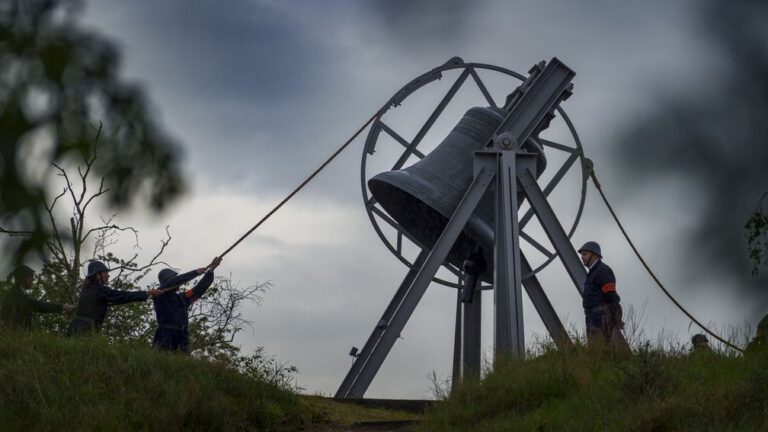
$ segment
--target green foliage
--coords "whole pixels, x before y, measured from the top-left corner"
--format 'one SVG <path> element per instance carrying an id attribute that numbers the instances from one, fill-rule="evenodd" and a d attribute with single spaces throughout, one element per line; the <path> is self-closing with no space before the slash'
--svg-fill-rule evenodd
<path id="1" fill-rule="evenodd" d="M 419 430 L 450 431 L 590 431 L 747 431 L 768 430 L 768 355 L 765 351 L 744 357 L 722 355 L 715 352 L 689 354 L 679 350 L 665 351 L 645 345 L 631 355 L 621 355 L 605 350 L 588 351 L 582 346 L 568 352 L 548 351 L 527 361 L 513 360 L 504 361 L 482 381 L 465 383 L 457 389 L 449 400 L 436 406 L 427 416 Z"/>
<path id="2" fill-rule="evenodd" d="M 342 404 L 327 398 L 297 395 L 275 382 L 274 377 L 264 373 L 270 367 L 282 367 L 270 359 L 260 358 L 262 351 L 255 352 L 245 375 L 221 364 L 186 356 L 161 352 L 133 344 L 109 342 L 101 336 L 61 338 L 42 333 L 19 333 L 0 328 L 0 419 L 0 429 L 32 431 L 90 430 L 233 431 L 345 430 L 355 422 L 417 419 L 414 414 Z"/>
<path id="3" fill-rule="evenodd" d="M 753 264 L 752 275 L 757 277 L 760 265 L 768 265 L 768 214 L 763 213 L 762 204 L 768 194 L 768 192 L 762 196 L 757 208 L 751 216 L 745 225 L 747 242 L 749 257 Z"/>
<path id="4" fill-rule="evenodd" d="M 252 354 L 244 356 L 239 355 L 235 357 L 235 366 L 241 373 L 267 382 L 280 388 L 287 389 L 295 389 L 295 375 L 298 371 L 297 367 L 287 363 L 278 361 L 275 357 L 266 354 L 263 347 L 258 347 Z"/>
<path id="5" fill-rule="evenodd" d="M 159 352 L 145 347 L 119 343 L 110 343 L 100 336 L 68 339 L 55 337 L 41 333 L 18 333 L 0 330 L 0 416 L 2 430 L 149 430 L 177 431 L 304 430 L 322 419 L 317 411 L 309 408 L 295 395 L 254 375 L 246 376 L 221 365 L 185 356 Z"/>
<path id="6" fill-rule="evenodd" d="M 260 302 L 262 293 L 269 283 L 243 287 L 234 285 L 229 277 L 217 277 L 204 296 L 196 302 L 190 312 L 190 349 L 193 356 L 210 360 L 286 389 L 292 389 L 297 368 L 271 357 L 260 346 L 252 354 L 244 354 L 239 346 L 233 343 L 234 335 L 250 322 L 240 316 L 240 309 L 245 302 Z M 151 344 L 156 327 L 155 314 L 151 300 L 110 307 L 101 330 L 101 337 L 113 343 L 123 343 L 147 346 Z M 76 303 L 79 290 L 71 290 L 65 268 L 56 262 L 50 262 L 45 264 L 31 291 L 33 297 L 56 303 Z M 36 314 L 36 328 L 53 334 L 64 335 L 72 316 L 64 314 Z M 132 291 L 146 289 L 140 286 L 149 269 L 126 274 L 109 282 L 113 289 Z M 137 264 L 129 264 L 111 254 L 98 257 L 113 265 L 127 264 L 129 268 L 135 268 Z"/>
<path id="7" fill-rule="evenodd" d="M 5 0 L 0 5 L 0 145 L 0 216 L 7 230 L 26 233 L 21 250 L 43 247 L 50 235 L 44 224 L 46 199 L 45 184 L 49 177 L 50 163 L 62 163 L 72 157 L 91 153 L 98 133 L 101 139 L 99 162 L 93 167 L 96 173 L 106 178 L 106 187 L 112 190 L 109 203 L 120 207 L 144 197 L 153 208 L 160 209 L 183 190 L 183 181 L 178 161 L 178 149 L 155 123 L 142 89 L 121 81 L 119 74 L 119 55 L 116 46 L 102 36 L 78 27 L 76 20 L 82 2 L 77 0 Z M 43 176 L 29 174 L 42 169 L 47 170 Z"/>

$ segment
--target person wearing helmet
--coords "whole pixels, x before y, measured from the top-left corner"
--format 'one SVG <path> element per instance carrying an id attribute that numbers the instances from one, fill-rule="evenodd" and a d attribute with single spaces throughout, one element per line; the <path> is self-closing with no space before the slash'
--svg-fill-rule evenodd
<path id="1" fill-rule="evenodd" d="M 214 278 L 213 270 L 221 263 L 221 258 L 216 257 L 208 266 L 180 274 L 169 268 L 162 269 L 158 274 L 159 288 L 164 294 L 153 298 L 154 307 L 158 324 L 153 341 L 153 346 L 162 350 L 189 353 L 189 326 L 188 310 L 191 305 L 204 294 L 212 283 Z M 192 290 L 179 291 L 180 286 L 203 274 L 205 274 Z"/>
<path id="2" fill-rule="evenodd" d="M 0 307 L 0 321 L 4 326 L 18 330 L 30 330 L 32 327 L 34 313 L 50 313 L 71 312 L 75 310 L 75 305 L 50 303 L 34 299 L 29 296 L 27 292 L 32 286 L 34 281 L 35 271 L 27 265 L 20 265 L 12 272 L 13 283 L 3 295 Z"/>
<path id="3" fill-rule="evenodd" d="M 79 295 L 79 300 L 74 319 L 70 322 L 67 333 L 69 336 L 87 334 L 93 331 L 99 331 L 106 317 L 107 311 L 109 306 L 141 301 L 145 301 L 149 298 L 162 294 L 161 290 L 135 291 L 124 291 L 112 289 L 106 285 L 109 280 L 109 270 L 103 262 L 93 260 L 88 264 L 86 276 Z"/>
<path id="4" fill-rule="evenodd" d="M 711 347 L 710 349 L 708 338 L 703 334 L 695 334 L 691 340 L 691 353 L 696 353 L 711 352 Z"/>
<path id="5" fill-rule="evenodd" d="M 588 241 L 578 250 L 583 264 L 588 270 L 582 295 L 584 307 L 588 344 L 593 345 L 598 339 L 608 343 L 623 341 L 619 333 L 623 329 L 622 314 L 620 303 L 620 298 L 616 291 L 616 280 L 612 269 L 602 261 L 602 255 L 600 245 L 593 241 Z"/>

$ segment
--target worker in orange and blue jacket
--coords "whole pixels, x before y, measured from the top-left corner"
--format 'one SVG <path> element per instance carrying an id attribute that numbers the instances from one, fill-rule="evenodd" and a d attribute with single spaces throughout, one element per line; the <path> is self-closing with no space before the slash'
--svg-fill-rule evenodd
<path id="1" fill-rule="evenodd" d="M 165 292 L 161 295 L 153 298 L 154 305 L 158 326 L 154 337 L 153 344 L 156 348 L 169 351 L 175 351 L 189 353 L 189 325 L 188 310 L 191 305 L 204 294 L 212 283 L 214 278 L 213 270 L 221 263 L 221 258 L 217 257 L 206 267 L 179 274 L 173 270 L 167 268 L 159 271 L 158 278 L 160 284 L 158 290 Z M 204 274 L 201 280 L 190 290 L 178 292 L 179 288 L 184 284 Z"/>
<path id="2" fill-rule="evenodd" d="M 586 325 L 588 344 L 592 345 L 598 340 L 609 343 L 623 341 L 620 331 L 623 327 L 620 298 L 616 291 L 616 279 L 611 268 L 602 261 L 602 255 L 600 245 L 593 241 L 588 241 L 578 250 L 583 264 L 588 270 L 582 294 Z"/>

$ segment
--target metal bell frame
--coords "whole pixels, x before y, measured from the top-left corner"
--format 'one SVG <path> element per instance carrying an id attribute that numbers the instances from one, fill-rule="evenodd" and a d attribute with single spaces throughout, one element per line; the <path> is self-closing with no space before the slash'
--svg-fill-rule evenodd
<path id="1" fill-rule="evenodd" d="M 558 348 L 570 345 L 571 340 L 534 274 L 559 255 L 577 289 L 581 293 L 586 274 L 569 239 L 576 227 L 582 211 L 590 162 L 584 159 L 579 140 L 571 123 L 558 104 L 570 95 L 574 73 L 557 59 L 536 65 L 527 79 L 508 70 L 489 65 L 465 64 L 457 57 L 443 65 L 417 78 L 403 88 L 382 108 L 369 134 L 362 165 L 363 194 L 370 218 L 379 235 L 391 251 L 411 268 L 362 350 L 353 349 L 355 360 L 335 396 L 339 398 L 359 398 L 363 396 L 427 288 L 432 281 L 455 286 L 434 276 L 443 265 L 450 249 L 491 184 L 495 184 L 494 303 L 494 349 L 497 356 L 521 356 L 525 353 L 521 285 L 525 289 Z M 467 78 L 472 76 L 491 106 L 497 106 L 476 72 L 476 68 L 492 69 L 514 76 L 524 81 L 508 98 L 505 107 L 509 112 L 486 149 L 474 152 L 474 179 L 435 245 L 427 248 L 421 245 L 384 212 L 375 207 L 375 201 L 368 197 L 365 179 L 365 154 L 372 153 L 379 133 L 383 130 L 406 148 L 392 170 L 400 169 L 412 153 L 423 159 L 416 147 Z M 380 120 L 389 107 L 399 105 L 403 99 L 420 87 L 441 77 L 442 71 L 461 67 L 465 69 L 410 144 Z M 572 153 L 544 189 L 539 188 L 535 173 L 536 155 L 522 151 L 522 144 L 547 127 L 555 111 L 564 118 L 577 144 L 577 149 L 540 139 L 542 145 Z M 463 376 L 478 378 L 480 371 L 480 301 L 466 304 L 457 303 L 456 342 L 454 346 L 454 384 Z M 564 230 L 547 201 L 547 197 L 575 161 L 582 161 L 582 196 L 577 217 L 569 233 Z M 532 269 L 520 250 L 519 243 L 521 237 L 539 249 L 547 249 L 524 236 L 521 229 L 535 212 L 556 252 L 544 255 L 549 259 L 536 269 Z M 377 225 L 374 213 L 398 230 L 397 247 L 391 245 Z M 403 235 L 422 248 L 417 258 L 410 263 L 402 254 Z M 518 217 L 517 194 L 521 190 L 532 205 L 522 218 Z M 461 278 L 461 272 L 446 266 Z"/>
<path id="2" fill-rule="evenodd" d="M 478 71 L 490 71 L 518 79 L 522 82 L 527 78 L 520 73 L 498 66 L 480 63 L 465 63 L 460 57 L 453 57 L 443 64 L 415 78 L 396 92 L 378 112 L 368 133 L 361 160 L 360 184 L 365 208 L 374 230 L 391 253 L 410 269 L 416 261 L 404 255 L 403 244 L 404 238 L 416 245 L 420 250 L 426 248 L 408 233 L 382 209 L 370 195 L 367 183 L 370 176 L 367 170 L 368 158 L 375 153 L 381 132 L 388 135 L 405 149 L 392 167 L 392 170 L 402 169 L 412 154 L 421 160 L 426 156 L 417 148 L 459 90 L 468 82 L 474 82 L 490 107 L 499 107 L 497 103 L 482 80 Z M 389 110 L 403 105 L 410 96 L 427 85 L 443 78 L 443 73 L 461 69 L 460 74 L 411 141 L 404 138 L 388 125 L 384 118 Z M 578 227 L 583 211 L 586 199 L 587 184 L 593 163 L 585 157 L 580 139 L 574 126 L 564 110 L 558 106 L 555 111 L 564 122 L 573 139 L 573 147 L 564 144 L 538 138 L 538 142 L 545 147 L 569 154 L 566 159 L 543 189 L 546 196 L 550 195 L 573 166 L 578 162 L 581 172 L 580 196 L 577 210 L 573 222 L 567 231 L 569 239 Z M 528 273 L 524 275 L 523 280 L 539 272 L 557 258 L 557 254 L 549 250 L 522 230 L 535 214 L 531 208 L 520 218 L 521 238 L 547 258 Z M 394 229 L 396 233 L 396 240 L 394 244 L 385 234 L 380 225 L 380 221 Z M 451 288 L 462 288 L 459 283 L 436 277 L 432 281 Z M 462 275 L 460 269 L 446 262 L 443 267 L 460 279 Z"/>

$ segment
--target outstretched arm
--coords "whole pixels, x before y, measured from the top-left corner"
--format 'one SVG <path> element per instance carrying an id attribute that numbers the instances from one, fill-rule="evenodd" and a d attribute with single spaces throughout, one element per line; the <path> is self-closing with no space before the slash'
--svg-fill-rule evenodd
<path id="1" fill-rule="evenodd" d="M 197 269 L 175 276 L 164 283 L 157 288 L 159 289 L 163 289 L 177 286 L 185 283 L 195 278 L 200 274 L 199 269 Z"/>
<path id="2" fill-rule="evenodd" d="M 39 313 L 58 313 L 63 311 L 63 305 L 55 303 L 51 303 L 39 300 L 36 300 L 24 295 L 25 299 L 25 302 L 27 302 L 32 310 Z"/>
<path id="3" fill-rule="evenodd" d="M 133 302 L 146 301 L 148 297 L 148 291 L 122 291 L 113 289 L 103 285 L 100 290 L 100 294 L 111 304 L 123 304 Z"/>
<path id="4" fill-rule="evenodd" d="M 213 270 L 221 263 L 221 259 L 217 257 L 209 264 L 208 269 L 202 279 L 198 282 L 194 288 L 186 292 L 185 294 L 190 304 L 201 297 L 205 293 L 212 283 L 214 278 Z"/>

